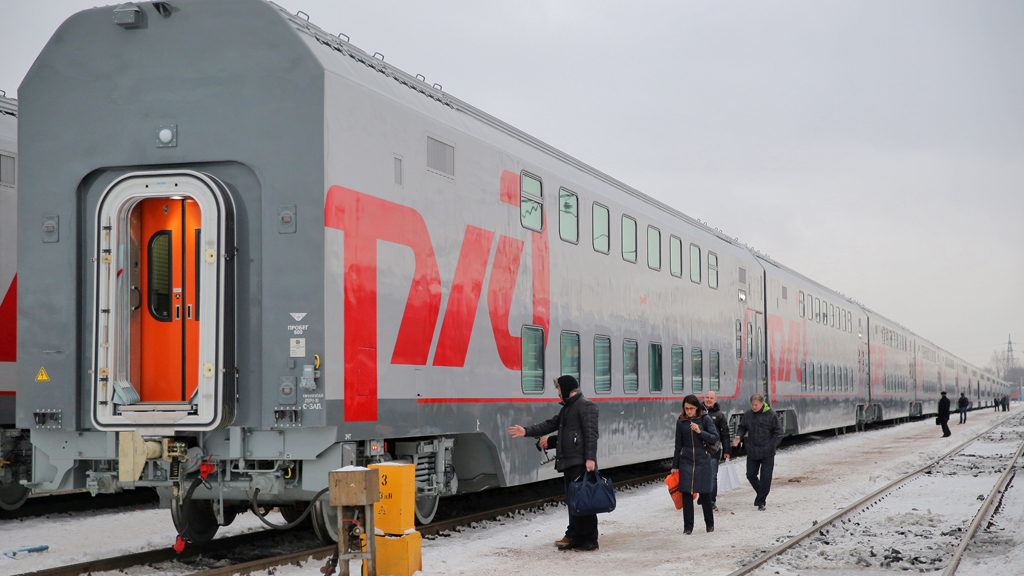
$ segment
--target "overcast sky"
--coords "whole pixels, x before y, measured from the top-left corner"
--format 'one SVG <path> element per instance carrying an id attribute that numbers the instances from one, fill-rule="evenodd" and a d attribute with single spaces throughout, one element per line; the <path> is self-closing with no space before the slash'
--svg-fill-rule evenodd
<path id="1" fill-rule="evenodd" d="M 312 22 L 332 33 L 343 32 L 362 50 L 384 54 L 388 63 L 442 85 L 444 90 L 642 191 L 716 227 L 810 277 L 853 298 L 982 368 L 1013 333 L 1017 360 L 1024 360 L 1024 2 L 974 0 L 703 2 L 633 0 L 397 1 L 279 0 L 284 8 L 308 12 Z M 12 95 L 52 32 L 70 14 L 98 3 L 94 0 L 0 0 L 0 88 Z"/>

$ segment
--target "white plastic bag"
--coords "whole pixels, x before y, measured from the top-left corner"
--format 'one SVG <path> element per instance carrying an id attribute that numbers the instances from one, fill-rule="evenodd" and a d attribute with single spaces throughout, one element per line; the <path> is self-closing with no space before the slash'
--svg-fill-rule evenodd
<path id="1" fill-rule="evenodd" d="M 735 464 L 728 460 L 721 464 L 719 468 L 718 489 L 720 493 L 732 491 L 740 487 L 740 480 Z"/>

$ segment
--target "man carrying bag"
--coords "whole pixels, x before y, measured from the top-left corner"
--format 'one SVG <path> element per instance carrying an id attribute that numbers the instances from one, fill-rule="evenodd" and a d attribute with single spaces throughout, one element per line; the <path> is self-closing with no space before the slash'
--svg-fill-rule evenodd
<path id="1" fill-rule="evenodd" d="M 578 383 L 573 376 L 564 375 L 554 380 L 563 406 L 559 413 L 547 421 L 525 428 L 518 425 L 511 426 L 508 430 L 513 437 L 529 436 L 538 437 L 558 431 L 556 436 L 540 438 L 539 446 L 546 450 L 552 441 L 556 446 L 555 469 L 563 473 L 564 487 L 568 495 L 571 482 L 585 476 L 586 472 L 595 471 L 598 436 L 598 407 L 580 392 Z M 589 551 L 598 549 L 597 514 L 573 515 L 570 508 L 568 526 L 564 538 L 555 543 L 559 550 L 574 550 Z"/>

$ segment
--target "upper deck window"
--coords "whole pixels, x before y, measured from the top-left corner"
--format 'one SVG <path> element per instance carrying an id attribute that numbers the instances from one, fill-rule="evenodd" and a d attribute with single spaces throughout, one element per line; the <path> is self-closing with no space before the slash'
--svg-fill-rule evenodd
<path id="1" fill-rule="evenodd" d="M 523 227 L 537 232 L 543 231 L 543 196 L 542 183 L 539 178 L 525 172 L 521 173 L 521 197 L 520 201 L 521 217 L 521 223 Z"/>
<path id="2" fill-rule="evenodd" d="M 692 244 L 690 246 L 690 278 L 692 282 L 700 284 L 701 280 L 701 252 L 699 246 Z"/>
<path id="3" fill-rule="evenodd" d="M 428 136 L 427 153 L 427 167 L 429 170 L 449 178 L 454 178 L 454 146 Z"/>
<path id="4" fill-rule="evenodd" d="M 609 254 L 610 248 L 609 211 L 607 207 L 594 203 L 593 207 L 592 218 L 593 244 L 594 250 L 605 254 Z"/>
<path id="5" fill-rule="evenodd" d="M 559 232 L 562 240 L 576 244 L 579 236 L 578 225 L 578 199 L 576 194 L 563 188 L 559 192 Z"/>
<path id="6" fill-rule="evenodd" d="M 661 248 L 660 241 L 661 235 L 660 230 L 652 226 L 648 226 L 648 267 L 654 270 L 661 270 Z"/>
<path id="7" fill-rule="evenodd" d="M 637 225 L 635 220 L 627 215 L 622 215 L 622 256 L 624 260 L 634 263 L 637 261 Z"/>
<path id="8" fill-rule="evenodd" d="M 13 187 L 16 185 L 16 165 L 15 158 L 12 156 L 0 154 L 0 184 Z"/>

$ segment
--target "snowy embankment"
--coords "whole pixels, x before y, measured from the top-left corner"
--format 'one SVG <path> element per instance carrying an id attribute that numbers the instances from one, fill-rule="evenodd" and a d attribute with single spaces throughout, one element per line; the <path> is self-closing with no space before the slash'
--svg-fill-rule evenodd
<path id="1" fill-rule="evenodd" d="M 676 511 L 663 484 L 619 492 L 617 511 L 599 516 L 600 550 L 593 552 L 558 552 L 552 543 L 563 536 L 567 516 L 562 506 L 485 524 L 423 543 L 423 576 L 501 574 L 505 576 L 582 572 L 590 576 L 631 574 L 656 575 L 700 574 L 704 576 L 726 575 L 743 563 L 892 480 L 920 466 L 1009 415 L 985 410 L 971 413 L 967 425 L 952 424 L 953 437 L 943 438 L 933 419 L 822 440 L 783 451 L 776 458 L 775 477 L 766 512 L 758 512 L 753 505 L 754 494 L 745 481 L 740 489 L 719 495 L 714 533 L 704 533 L 698 507 L 696 529 L 692 535 L 683 535 L 681 511 Z M 19 554 L 16 561 L 0 557 L 0 576 L 25 572 L 171 545 L 175 535 L 168 510 L 134 510 L 36 518 L 0 523 L 0 549 L 46 544 L 51 548 L 44 553 Z M 234 524 L 218 534 L 232 534 L 259 529 L 259 521 L 250 515 L 240 515 Z M 321 561 L 276 569 L 275 576 L 317 574 Z M 936 507 L 942 505 L 943 494 L 935 494 Z M 737 461 L 742 479 L 744 460 Z M 1014 405 L 1011 415 L 1021 409 Z"/>

